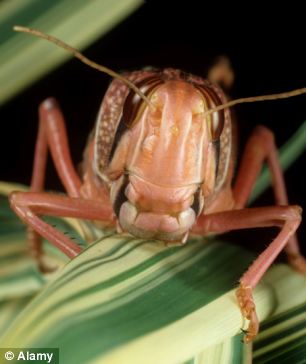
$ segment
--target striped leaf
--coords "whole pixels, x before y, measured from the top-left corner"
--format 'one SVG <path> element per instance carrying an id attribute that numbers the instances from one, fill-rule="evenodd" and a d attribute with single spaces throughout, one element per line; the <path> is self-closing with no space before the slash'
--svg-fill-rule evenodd
<path id="1" fill-rule="evenodd" d="M 9 299 L 13 299 L 24 296 L 30 295 L 39 290 L 44 282 L 44 279 L 37 271 L 34 263 L 30 256 L 28 256 L 25 242 L 25 236 L 24 227 L 9 208 L 6 196 L 0 196 L 0 268 L 0 302 Z M 22 189 L 22 186 L 9 186 L 9 184 L 1 184 L 0 187 L 2 193 L 9 192 L 11 189 L 18 188 Z"/>
<path id="2" fill-rule="evenodd" d="M 273 363 L 306 363 L 306 304 L 304 303 L 275 316 L 264 323 L 261 328 L 261 333 L 254 345 L 254 364 Z"/>
<path id="3" fill-rule="evenodd" d="M 250 347 L 240 343 L 241 335 L 234 336 L 240 332 L 241 317 L 233 292 L 239 277 L 254 257 L 247 251 L 227 243 L 209 240 L 192 240 L 184 247 L 166 248 L 163 243 L 136 239 L 126 236 L 111 235 L 100 239 L 62 269 L 27 306 L 6 331 L 0 342 L 0 346 L 39 347 L 59 347 L 61 360 L 66 363 L 120 363 L 124 362 L 169 363 L 183 362 L 197 355 L 196 362 L 227 363 L 242 363 L 250 354 Z M 305 281 L 285 266 L 279 266 L 270 272 L 254 294 L 261 320 L 270 315 L 284 286 L 289 285 L 300 294 L 280 308 L 283 310 L 306 298 Z M 0 322 L 5 327 L 17 311 L 28 301 L 24 299 L 4 302 L 1 307 Z M 2 203 L 2 214 L 6 212 L 7 220 L 20 226 L 18 222 Z"/>
<path id="4" fill-rule="evenodd" d="M 231 245 L 226 246 L 216 242 L 191 241 L 184 247 L 165 248 L 161 243 L 114 235 L 103 239 L 92 245 L 73 261 L 66 265 L 56 278 L 35 298 L 18 319 L 10 328 L 1 342 L 1 346 L 40 347 L 59 347 L 63 362 L 83 363 L 94 359 L 98 362 L 125 362 L 127 357 L 132 362 L 139 362 L 145 358 L 147 363 L 184 361 L 207 347 L 219 343 L 238 332 L 241 324 L 241 316 L 236 304 L 232 290 L 242 272 L 250 262 L 251 256 L 246 252 L 241 256 L 241 249 Z M 258 291 L 261 309 L 261 316 L 267 317 L 274 296 L 264 293 L 266 287 L 260 287 Z M 160 350 L 156 352 L 155 342 L 159 342 Z M 85 336 L 88 339 L 86 345 L 81 345 Z"/>
<path id="5" fill-rule="evenodd" d="M 83 49 L 108 31 L 142 4 L 142 0 L 93 0 L 89 1 L 77 0 L 63 0 L 59 1 L 49 0 L 11 0 L 0 2 L 0 51 L 1 55 L 0 64 L 0 85 L 5 86 L 0 88 L 0 105 L 17 93 L 72 56 L 41 40 L 15 33 L 12 29 L 14 25 L 23 25 L 39 29 L 62 39 L 78 48 Z"/>
<path id="6" fill-rule="evenodd" d="M 28 295 L 26 296 L 21 298 L 8 300 L 6 301 L 0 301 L 0 332 L 5 332 L 6 328 L 7 330 L 12 323 L 12 322 L 16 317 L 27 305 L 30 301 L 32 297 L 32 295 Z"/>

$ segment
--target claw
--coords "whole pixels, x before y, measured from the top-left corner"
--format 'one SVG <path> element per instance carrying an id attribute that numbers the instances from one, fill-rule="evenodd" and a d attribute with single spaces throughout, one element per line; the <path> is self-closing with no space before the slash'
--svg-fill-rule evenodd
<path id="1" fill-rule="evenodd" d="M 238 289 L 237 288 L 236 294 L 239 306 L 242 314 L 245 319 L 249 320 L 249 325 L 247 330 L 241 329 L 241 331 L 245 334 L 244 341 L 246 343 L 250 343 L 256 336 L 258 332 L 259 327 L 259 323 L 258 318 L 256 312 L 256 307 L 253 299 L 251 287 L 243 286 L 242 283 Z"/>
<path id="2" fill-rule="evenodd" d="M 250 332 L 249 331 L 242 328 L 240 328 L 241 332 L 246 335 Z"/>

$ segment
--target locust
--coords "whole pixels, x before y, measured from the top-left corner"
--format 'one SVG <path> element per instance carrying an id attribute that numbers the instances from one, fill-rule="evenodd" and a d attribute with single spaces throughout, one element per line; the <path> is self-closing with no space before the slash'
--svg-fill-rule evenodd
<path id="1" fill-rule="evenodd" d="M 72 259 L 83 251 L 72 239 L 43 220 L 42 216 L 58 216 L 91 220 L 114 226 L 118 233 L 128 233 L 136 237 L 162 240 L 169 244 L 186 243 L 189 234 L 204 236 L 213 233 L 221 233 L 233 230 L 263 227 L 279 227 L 278 234 L 241 277 L 236 292 L 237 300 L 243 317 L 250 321 L 243 341 L 251 342 L 258 333 L 259 324 L 252 292 L 281 251 L 285 250 L 289 263 L 297 270 L 306 274 L 306 262 L 300 251 L 295 233 L 301 221 L 301 207 L 289 204 L 283 175 L 278 158 L 273 132 L 263 126 L 256 127 L 248 140 L 234 181 L 236 153 L 235 122 L 231 114 L 230 107 L 236 104 L 295 96 L 306 92 L 305 88 L 280 94 L 254 97 L 229 101 L 219 85 L 227 79 L 219 72 L 211 72 L 207 79 L 172 68 L 138 70 L 121 75 L 90 60 L 73 48 L 60 40 L 37 30 L 16 26 L 14 30 L 30 33 L 48 40 L 69 51 L 85 63 L 112 76 L 112 80 L 101 103 L 94 130 L 89 136 L 82 164 L 82 175 L 78 174 L 71 159 L 64 117 L 57 101 L 53 98 L 45 99 L 39 107 L 39 123 L 30 192 L 14 191 L 9 198 L 12 209 L 29 228 L 28 242 L 40 269 L 44 271 L 42 244 L 42 236 Z M 247 203 L 262 166 L 266 161 L 272 176 L 275 205 L 265 207 L 247 208 Z M 49 150 L 58 175 L 68 195 L 44 192 L 46 163 Z"/>

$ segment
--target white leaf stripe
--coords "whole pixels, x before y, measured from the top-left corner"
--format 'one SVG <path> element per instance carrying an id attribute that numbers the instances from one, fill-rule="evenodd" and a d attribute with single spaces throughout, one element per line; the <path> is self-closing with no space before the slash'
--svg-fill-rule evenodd
<path id="1" fill-rule="evenodd" d="M 98 241 L 101 243 L 104 241 L 111 241 L 111 245 L 108 250 L 104 253 L 104 246 L 100 250 L 96 252 L 96 257 L 91 255 L 89 259 L 84 260 L 78 259 L 78 261 L 75 260 L 69 263 L 69 268 L 66 272 L 66 274 L 61 274 L 53 285 L 53 289 L 58 289 L 71 281 L 80 275 L 85 273 L 103 264 L 119 259 L 130 252 L 132 250 L 139 247 L 145 243 L 144 241 L 140 241 L 131 237 L 124 239 L 112 234 L 112 235 L 104 237 Z M 132 242 L 133 246 L 131 247 L 127 245 L 128 242 Z M 107 270 L 105 273 L 105 277 L 107 277 L 109 273 Z M 94 247 L 94 244 L 90 245 Z M 82 255 L 78 256 L 81 257 Z"/>

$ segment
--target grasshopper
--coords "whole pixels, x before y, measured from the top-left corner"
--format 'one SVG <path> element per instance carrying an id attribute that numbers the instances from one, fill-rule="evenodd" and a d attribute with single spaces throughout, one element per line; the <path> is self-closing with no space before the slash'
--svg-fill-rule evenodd
<path id="1" fill-rule="evenodd" d="M 140 238 L 155 238 L 169 243 L 186 243 L 189 234 L 205 235 L 239 229 L 277 226 L 280 230 L 276 237 L 242 276 L 236 294 L 243 317 L 249 320 L 249 326 L 245 336 L 245 342 L 251 342 L 258 332 L 259 326 L 252 291 L 281 251 L 285 250 L 290 264 L 299 271 L 306 273 L 306 262 L 300 252 L 295 233 L 301 221 L 301 207 L 289 205 L 283 176 L 277 154 L 273 133 L 264 126 L 257 126 L 247 142 L 235 182 L 233 182 L 236 153 L 236 140 L 234 130 L 234 121 L 229 108 L 235 104 L 287 97 L 305 93 L 306 88 L 280 94 L 227 101 L 226 96 L 218 84 L 232 79 L 219 68 L 210 73 L 209 80 L 175 69 L 133 71 L 120 75 L 89 60 L 72 47 L 49 35 L 23 27 L 14 27 L 18 31 L 28 32 L 53 42 L 69 51 L 82 61 L 114 77 L 102 101 L 95 127 L 88 140 L 82 166 L 82 176 L 78 175 L 71 159 L 63 114 L 55 99 L 49 98 L 42 102 L 39 108 L 39 127 L 36 145 L 30 192 L 13 192 L 10 196 L 11 207 L 24 223 L 29 226 L 29 244 L 39 266 L 43 270 L 41 237 L 45 238 L 72 259 L 81 252 L 81 248 L 67 236 L 41 219 L 41 215 L 61 216 L 92 220 L 116 226 L 118 233 L 126 232 Z M 268 164 L 273 180 L 275 206 L 252 208 L 246 207 L 250 194 L 264 162 Z M 46 162 L 49 149 L 58 174 L 68 196 L 43 192 Z"/>

